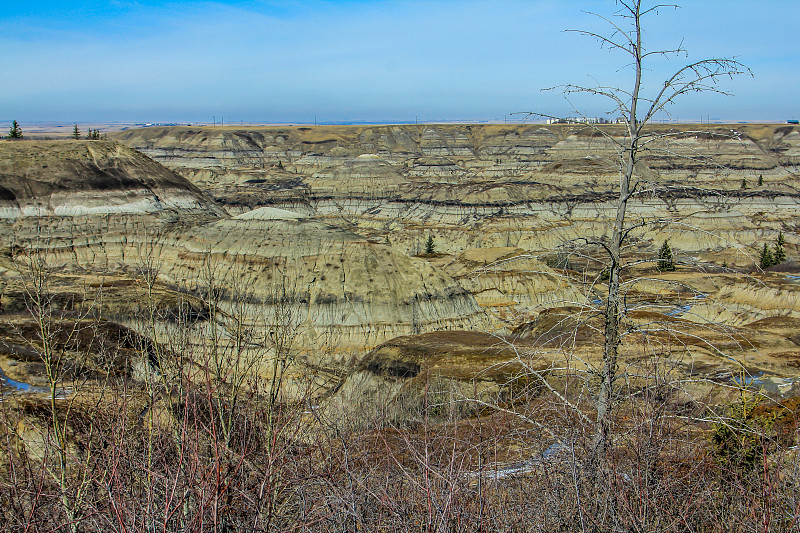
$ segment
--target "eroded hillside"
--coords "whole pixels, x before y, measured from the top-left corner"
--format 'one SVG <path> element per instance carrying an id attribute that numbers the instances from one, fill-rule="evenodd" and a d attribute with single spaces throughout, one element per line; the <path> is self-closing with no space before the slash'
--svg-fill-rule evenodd
<path id="1" fill-rule="evenodd" d="M 39 267 L 46 268 L 49 291 L 57 291 L 58 314 L 80 322 L 86 313 L 110 319 L 166 345 L 174 341 L 176 321 L 190 320 L 186 342 L 196 361 L 208 355 L 208 341 L 232 343 L 243 324 L 262 338 L 243 344 L 242 353 L 267 354 L 275 350 L 276 330 L 291 331 L 291 349 L 308 365 L 345 368 L 368 349 L 395 336 L 439 329 L 491 328 L 491 322 L 471 294 L 438 267 L 322 219 L 313 219 L 295 212 L 269 207 L 234 216 L 175 172 L 124 145 L 99 141 L 16 142 L 0 144 L 0 214 L 3 338 L 1 367 L 13 378 L 37 383 L 44 377 L 33 367 L 16 364 L 35 355 L 14 332 L 28 328 L 31 318 L 31 292 Z M 263 367 L 251 369 L 257 374 L 269 374 L 269 364 L 260 356 Z M 286 301 L 292 301 L 291 316 L 283 316 Z"/>
<path id="2" fill-rule="evenodd" d="M 549 350 L 549 330 L 540 331 L 541 317 L 565 315 L 591 316 L 603 306 L 605 291 L 599 248 L 577 248 L 574 244 L 603 238 L 611 219 L 617 175 L 613 142 L 620 133 L 613 125 L 599 132 L 576 126 L 417 126 L 254 128 L 150 128 L 123 132 L 118 139 L 154 158 L 156 162 L 116 143 L 79 142 L 3 144 L 4 237 L 9 294 L 22 295 L 21 281 L 14 278 L 16 255 L 32 245 L 47 250 L 48 260 L 76 283 L 107 284 L 106 302 L 121 318 L 135 315 L 144 295 L 140 274 L 155 271 L 163 306 L 170 309 L 193 297 L 194 349 L 202 351 L 210 326 L 206 317 L 217 304 L 229 327 L 236 310 L 253 326 L 265 316 L 277 316 L 287 292 L 297 304 L 291 342 L 315 368 L 351 368 L 367 350 L 398 336 L 457 329 L 530 337 L 536 357 Z M 800 315 L 800 286 L 790 274 L 797 256 L 797 166 L 800 156 L 800 129 L 744 125 L 700 133 L 689 127 L 658 127 L 667 136 L 653 145 L 637 171 L 642 192 L 628 217 L 637 224 L 628 251 L 627 289 L 631 324 L 681 332 L 667 350 L 688 356 L 687 371 L 729 376 L 743 360 L 747 369 L 791 380 L 799 354 L 792 327 Z M 781 230 L 787 240 L 788 272 L 763 272 L 753 266 L 760 247 Z M 567 346 L 589 366 L 598 355 L 598 327 L 583 331 L 558 324 Z M 677 273 L 659 273 L 651 260 L 665 238 L 671 242 L 679 268 Z M 710 335 L 732 349 L 722 355 L 715 344 L 685 342 L 688 337 Z M 150 334 L 158 340 L 170 340 L 171 330 L 164 324 Z M 475 373 L 503 361 L 493 359 L 473 367 Z M 727 328 L 709 333 L 708 323 Z M 423 253 L 429 239 L 435 253 Z"/>
<path id="3" fill-rule="evenodd" d="M 615 140 L 623 133 L 619 126 L 593 127 L 569 125 L 402 125 L 394 126 L 340 126 L 252 128 L 147 128 L 120 133 L 119 139 L 177 171 L 234 212 L 267 205 L 291 209 L 383 242 L 411 256 L 423 253 L 428 236 L 433 238 L 436 251 L 448 255 L 435 261 L 488 302 L 539 303 L 525 275 L 497 276 L 502 271 L 546 271 L 548 267 L 495 262 L 491 274 L 498 280 L 474 279 L 490 261 L 472 259 L 489 248 L 506 249 L 496 257 L 531 254 L 554 265 L 552 253 L 569 240 L 602 238 L 611 220 L 617 175 Z M 633 233 L 631 252 L 650 258 L 667 237 L 681 260 L 707 266 L 751 267 L 761 245 L 783 229 L 791 251 L 797 244 L 797 223 L 793 215 L 800 201 L 797 173 L 800 156 L 800 129 L 794 126 L 742 125 L 704 127 L 659 125 L 652 131 L 665 136 L 646 151 L 637 170 L 640 192 L 629 211 L 629 219 L 644 225 Z M 565 301 L 575 299 L 567 287 L 560 296 Z"/>
<path id="4" fill-rule="evenodd" d="M 157 523 L 137 510 L 157 502 L 169 511 L 162 527 L 188 529 L 208 500 L 219 525 L 241 511 L 243 527 L 253 527 L 251 516 L 288 516 L 265 530 L 331 525 L 369 531 L 368 522 L 339 520 L 336 509 L 376 516 L 356 491 L 368 491 L 392 517 L 408 516 L 409 495 L 419 494 L 416 526 L 455 496 L 476 511 L 463 530 L 507 520 L 510 531 L 558 513 L 564 495 L 597 493 L 596 413 L 609 293 L 603 241 L 613 212 L 616 181 L 613 127 L 598 136 L 574 127 L 389 126 L 381 127 L 222 129 L 157 128 L 127 132 L 120 136 L 170 167 L 126 146 L 102 141 L 0 142 L 0 457 L 7 521 L 37 515 L 35 523 L 92 519 L 113 508 L 116 522 L 144 530 Z M 800 390 L 800 270 L 797 265 L 798 129 L 749 126 L 703 134 L 672 130 L 636 169 L 639 183 L 628 221 L 632 232 L 623 262 L 612 455 L 608 453 L 610 500 L 624 505 L 662 501 L 711 502 L 701 524 L 724 524 L 734 501 L 748 520 L 763 494 L 776 494 L 792 524 L 797 513 L 797 407 Z M 774 251 L 781 264 L 758 268 L 758 251 Z M 575 530 L 577 511 L 551 522 L 563 530 Z M 488 521 L 486 495 L 502 502 L 502 512 Z M 669 522 L 686 525 L 688 513 L 681 506 Z M 541 508 L 530 507 L 532 491 L 545 494 Z M 670 497 L 642 499 L 641 486 Z"/>

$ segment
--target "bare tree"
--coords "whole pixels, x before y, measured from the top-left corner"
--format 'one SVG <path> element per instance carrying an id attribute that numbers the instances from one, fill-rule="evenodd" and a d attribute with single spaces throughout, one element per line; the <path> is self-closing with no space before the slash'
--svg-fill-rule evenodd
<path id="1" fill-rule="evenodd" d="M 208 353 L 204 360 L 220 389 L 217 393 L 223 404 L 218 411 L 226 445 L 230 443 L 234 416 L 245 393 L 254 394 L 260 373 L 268 376 L 264 392 L 270 414 L 278 404 L 295 355 L 295 341 L 303 318 L 295 283 L 283 272 L 277 272 L 270 291 L 265 297 L 260 295 L 253 289 L 254 279 L 239 262 L 234 262 L 227 274 L 219 274 L 224 269 L 208 250 L 204 255 L 199 278 L 204 303 L 208 311 L 207 330 L 200 338 Z M 263 309 L 268 306 L 271 312 L 264 314 Z"/>
<path id="2" fill-rule="evenodd" d="M 598 40 L 602 47 L 621 53 L 629 61 L 633 74 L 632 85 L 628 88 L 613 86 L 586 86 L 569 84 L 561 87 L 566 94 L 581 93 L 599 97 L 610 102 L 613 112 L 622 118 L 624 132 L 621 138 L 612 136 L 600 127 L 596 129 L 617 148 L 619 168 L 619 183 L 615 220 L 606 239 L 585 243 L 602 247 L 607 258 L 608 294 L 604 307 L 603 346 L 603 366 L 599 371 L 600 385 L 595 403 L 596 411 L 594 446 L 597 455 L 605 454 L 610 443 L 609 437 L 611 416 L 618 387 L 618 357 L 625 311 L 622 299 L 623 249 L 631 233 L 642 225 L 629 223 L 626 217 L 629 202 L 638 196 L 655 192 L 653 186 L 644 180 L 635 181 L 639 161 L 643 154 L 658 149 L 660 142 L 677 133 L 647 131 L 647 127 L 658 113 L 669 112 L 669 107 L 684 95 L 700 92 L 713 92 L 724 95 L 729 94 L 718 88 L 718 81 L 738 75 L 750 74 L 750 70 L 736 59 L 716 57 L 693 62 L 681 67 L 666 79 L 654 95 L 645 95 L 643 89 L 643 78 L 648 70 L 648 61 L 659 58 L 686 57 L 686 51 L 680 46 L 673 49 L 648 50 L 643 41 L 643 23 L 648 17 L 657 15 L 660 10 L 679 7 L 671 4 L 652 4 L 639 0 L 617 0 L 619 8 L 612 19 L 592 12 L 609 26 L 608 34 L 580 30 L 570 30 Z"/>
<path id="3" fill-rule="evenodd" d="M 95 310 L 90 306 L 80 311 L 76 296 L 65 295 L 60 299 L 56 281 L 56 268 L 48 251 L 49 242 L 42 237 L 38 226 L 36 236 L 15 258 L 24 294 L 26 310 L 32 323 L 31 331 L 27 332 L 23 322 L 16 329 L 19 336 L 38 357 L 42 364 L 47 384 L 46 397 L 49 413 L 44 417 L 45 429 L 42 433 L 43 445 L 39 458 L 43 469 L 55 484 L 67 526 L 71 532 L 78 532 L 88 481 L 85 467 L 93 451 L 90 445 L 82 453 L 71 450 L 69 422 L 76 408 L 77 390 L 86 379 L 84 374 L 89 356 L 84 344 L 92 345 L 92 340 L 82 344 L 81 336 L 97 337 L 97 322 L 87 321 Z M 88 290 L 85 286 L 83 297 L 87 297 Z M 50 464 L 50 456 L 55 458 L 54 464 Z"/>

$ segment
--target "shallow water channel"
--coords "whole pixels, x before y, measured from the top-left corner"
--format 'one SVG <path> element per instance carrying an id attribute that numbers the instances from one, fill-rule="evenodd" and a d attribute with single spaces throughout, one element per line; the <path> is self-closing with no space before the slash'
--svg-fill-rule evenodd
<path id="1" fill-rule="evenodd" d="M 2 368 L 0 368 L 0 394 L 13 393 L 24 393 L 33 394 L 47 392 L 49 389 L 45 387 L 39 387 L 26 383 L 14 380 L 10 378 L 3 372 Z"/>

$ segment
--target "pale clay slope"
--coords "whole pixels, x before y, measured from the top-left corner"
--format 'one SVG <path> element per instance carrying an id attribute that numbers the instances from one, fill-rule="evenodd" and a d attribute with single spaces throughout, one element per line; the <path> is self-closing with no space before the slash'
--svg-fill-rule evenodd
<path id="1" fill-rule="evenodd" d="M 279 275 L 292 280 L 293 289 L 308 295 L 299 344 L 312 362 L 350 364 L 350 354 L 398 335 L 453 328 L 507 332 L 513 324 L 554 307 L 590 304 L 593 298 L 542 262 L 565 240 L 605 234 L 613 211 L 613 187 L 617 178 L 606 142 L 573 128 L 474 126 L 267 128 L 260 130 L 161 128 L 125 132 L 121 138 L 179 172 L 224 203 L 237 219 L 216 215 L 195 221 L 180 211 L 181 227 L 165 212 L 131 216 L 80 217 L 49 224 L 65 245 L 58 253 L 64 264 L 131 266 L 143 255 L 142 241 L 157 228 L 154 215 L 168 232 L 161 247 L 164 280 L 182 286 L 196 286 L 202 261 L 210 254 L 221 277 L 247 274 L 250 286 L 262 297 L 272 293 Z M 787 223 L 797 208 L 797 131 L 774 128 L 722 141 L 687 134 L 669 147 L 677 156 L 713 155 L 731 168 L 698 165 L 683 157 L 652 159 L 639 169 L 640 177 L 672 186 L 672 192 L 661 199 L 646 197 L 631 207 L 630 220 L 662 218 L 670 223 L 648 227 L 634 246 L 644 254 L 668 237 L 679 254 L 708 262 L 745 265 L 752 261 L 753 245 L 771 239 L 782 226 L 793 253 L 797 234 Z M 692 281 L 709 299 L 696 302 L 683 318 L 700 323 L 711 317 L 739 325 L 772 316 L 799 316 L 798 290 L 790 285 L 764 292 L 761 286 L 722 281 L 712 286 L 698 278 Z M 443 256 L 424 260 L 407 257 L 421 252 L 430 234 Z M 764 175 L 765 187 L 756 187 L 757 175 Z M 686 189 L 686 185 L 707 189 L 705 194 Z M 490 310 L 494 318 L 490 320 L 480 307 Z M 739 190 L 743 177 L 750 188 Z"/>
<path id="2" fill-rule="evenodd" d="M 267 128 L 255 131 L 164 129 L 141 130 L 124 134 L 128 143 L 147 151 L 201 186 L 235 212 L 264 202 L 346 226 L 409 254 L 420 254 L 429 235 L 434 237 L 437 251 L 448 256 L 429 259 L 457 279 L 494 316 L 511 325 L 552 308 L 567 306 L 590 309 L 603 293 L 602 283 L 586 290 L 541 263 L 566 241 L 605 235 L 613 217 L 617 173 L 611 144 L 582 127 L 544 127 L 534 126 L 418 126 L 287 128 Z M 800 133 L 791 127 L 737 125 L 718 128 L 720 135 L 708 136 L 689 130 L 663 146 L 672 155 L 648 158 L 638 169 L 639 178 L 668 186 L 671 191 L 657 199 L 646 195 L 629 206 L 629 221 L 663 220 L 636 233 L 631 251 L 651 257 L 664 239 L 669 239 L 680 261 L 746 267 L 753 264 L 757 248 L 783 230 L 791 257 L 797 253 L 798 234 L 792 220 L 799 208 L 797 171 Z M 769 277 L 768 284 L 781 283 L 781 288 L 765 287 L 757 277 L 749 282 L 730 277 L 700 276 L 687 282 L 705 298 L 676 294 L 663 284 L 640 283 L 629 287 L 645 301 L 660 302 L 653 308 L 662 313 L 676 313 L 687 321 L 678 329 L 702 328 L 709 319 L 738 328 L 769 317 L 800 317 L 800 286 L 782 283 L 780 274 Z M 763 362 L 770 369 L 787 376 L 786 358 L 771 358 L 773 353 L 797 354 L 797 347 L 780 335 L 776 346 L 746 349 L 722 335 L 716 341 L 734 357 Z M 689 368 L 720 365 L 721 373 L 730 361 L 697 346 Z M 597 352 L 595 343 L 579 350 L 580 357 L 591 361 Z M 500 255 L 481 261 L 486 249 L 504 249 L 511 257 Z M 679 274 L 678 288 L 688 280 Z M 756 185 L 760 175 L 766 184 Z"/>
<path id="3" fill-rule="evenodd" d="M 618 180 L 612 143 L 589 128 L 581 126 L 422 125 L 410 126 L 228 128 L 151 128 L 122 132 L 120 139 L 160 160 L 204 188 L 235 213 L 261 203 L 328 220 L 375 239 L 383 239 L 394 248 L 412 255 L 422 253 L 427 236 L 434 236 L 437 251 L 458 258 L 464 251 L 494 247 L 518 248 L 539 262 L 565 242 L 582 238 L 595 239 L 605 234 L 614 217 L 614 187 Z M 712 136 L 698 131 L 696 126 L 657 126 L 661 131 L 675 134 L 660 146 L 666 155 L 647 155 L 638 169 L 638 177 L 670 188 L 656 198 L 646 195 L 629 205 L 629 221 L 652 221 L 643 230 L 635 232 L 633 250 L 652 255 L 664 239 L 669 239 L 680 259 L 708 264 L 752 265 L 758 246 L 774 238 L 781 228 L 793 252 L 799 240 L 792 221 L 800 206 L 797 175 L 800 130 L 790 126 L 733 125 L 712 127 Z M 506 317 L 546 308 L 558 301 L 573 302 L 582 300 L 567 285 L 549 285 L 547 267 L 501 267 L 490 275 L 465 272 L 458 261 L 437 263 L 472 291 L 480 303 Z M 789 298 L 789 308 L 728 301 L 740 324 L 749 318 L 797 311 Z M 765 185 L 756 186 L 760 175 Z"/>
<path id="4" fill-rule="evenodd" d="M 359 225 L 365 234 L 388 235 L 394 245 L 414 254 L 429 233 L 440 237 L 439 250 L 451 253 L 485 246 L 515 246 L 534 251 L 550 250 L 565 238 L 601 234 L 611 219 L 616 170 L 610 143 L 587 128 L 571 126 L 403 126 L 234 129 L 152 128 L 123 132 L 119 138 L 180 172 L 235 211 L 263 203 Z M 704 136 L 688 129 L 662 146 L 672 155 L 646 158 L 640 168 L 641 177 L 673 188 L 671 193 L 656 201 L 645 198 L 631 206 L 631 219 L 668 216 L 671 220 L 705 212 L 717 216 L 707 224 L 700 218 L 695 226 L 679 220 L 671 235 L 690 249 L 713 249 L 722 252 L 736 242 L 747 246 L 775 229 L 777 220 L 770 219 L 776 205 L 796 210 L 798 201 L 797 181 L 791 176 L 800 161 L 794 154 L 800 144 L 798 131 L 790 127 L 718 126 L 718 136 Z M 721 234 L 712 244 L 708 237 L 709 231 Z M 742 178 L 748 181 L 749 190 L 740 191 Z M 755 186 L 760 174 L 766 181 L 764 187 Z M 696 192 L 686 187 L 701 187 L 707 192 Z"/>
<path id="5" fill-rule="evenodd" d="M 176 243 L 177 247 L 164 253 L 175 255 L 165 261 L 164 277 L 181 285 L 192 285 L 191 270 L 209 253 L 215 264 L 215 271 L 220 280 L 242 277 L 248 280 L 247 286 L 259 297 L 271 297 L 286 282 L 288 291 L 297 295 L 303 303 L 298 310 L 304 317 L 298 344 L 314 363 L 346 363 L 350 354 L 363 351 L 397 335 L 442 329 L 487 328 L 490 322 L 472 296 L 441 270 L 420 259 L 410 258 L 383 245 L 369 242 L 354 234 L 316 221 L 227 219 L 189 230 Z M 312 347 L 324 345 L 329 354 L 313 353 Z"/>
<path id="6" fill-rule="evenodd" d="M 226 288 L 245 280 L 255 302 L 272 299 L 280 285 L 299 298 L 296 348 L 313 364 L 351 364 L 351 358 L 394 336 L 438 329 L 491 328 L 492 323 L 468 292 L 440 269 L 346 230 L 280 208 L 263 207 L 233 218 L 186 181 L 147 158 L 123 146 L 100 142 L 0 144 L 4 154 L 0 184 L 10 205 L 39 205 L 40 209 L 0 224 L 4 242 L 47 247 L 48 261 L 62 272 L 136 272 L 142 268 L 157 269 L 161 281 L 181 289 L 200 290 L 208 282 L 202 274 L 204 260 L 213 261 L 216 283 Z M 247 311 L 252 321 L 261 321 L 273 311 L 270 304 L 255 304 Z M 221 302 L 222 309 L 231 313 L 234 302 Z M 22 187 L 26 180 L 35 180 L 35 187 Z M 124 198 L 144 197 L 134 202 L 125 203 Z M 148 196 L 157 199 L 148 205 Z"/>
<path id="7" fill-rule="evenodd" d="M 304 216 L 295 212 L 283 209 L 267 207 L 262 207 L 249 211 L 248 211 L 234 217 L 235 219 L 242 220 L 294 220 L 304 218 Z"/>
<path id="8" fill-rule="evenodd" d="M 126 146 L 99 141 L 87 142 L 61 141 L 55 142 L 27 142 L 3 143 L 0 164 L 0 217 L 8 219 L 54 215 L 67 217 L 85 215 L 156 213 L 169 210 L 205 212 L 219 216 L 225 212 L 193 186 L 174 173 Z"/>

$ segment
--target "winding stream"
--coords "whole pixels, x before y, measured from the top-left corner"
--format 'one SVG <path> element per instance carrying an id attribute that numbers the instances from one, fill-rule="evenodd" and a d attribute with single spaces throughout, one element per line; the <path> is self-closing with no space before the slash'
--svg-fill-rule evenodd
<path id="1" fill-rule="evenodd" d="M 3 372 L 2 368 L 0 368 L 0 394 L 11 393 L 15 392 L 18 393 L 24 393 L 33 394 L 47 392 L 49 389 L 45 387 L 39 387 L 26 383 L 14 380 L 10 378 Z"/>
<path id="2" fill-rule="evenodd" d="M 558 459 L 558 456 L 563 454 L 569 450 L 568 446 L 560 442 L 554 442 L 536 457 L 526 460 L 503 464 L 497 464 L 491 467 L 481 471 L 476 471 L 466 472 L 465 475 L 471 478 L 480 477 L 484 477 L 495 480 L 524 475 L 533 471 L 537 468 L 550 461 Z"/>

